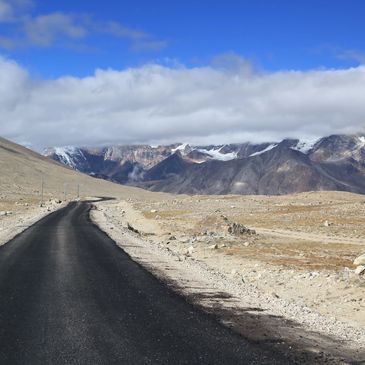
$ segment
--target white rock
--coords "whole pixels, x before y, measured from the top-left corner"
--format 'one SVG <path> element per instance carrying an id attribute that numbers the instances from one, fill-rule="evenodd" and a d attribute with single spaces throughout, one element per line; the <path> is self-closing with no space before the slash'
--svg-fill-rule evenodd
<path id="1" fill-rule="evenodd" d="M 363 254 L 361 255 L 354 260 L 353 264 L 357 266 L 361 265 L 365 265 L 365 254 Z"/>
<path id="2" fill-rule="evenodd" d="M 193 246 L 189 246 L 187 250 L 187 252 L 190 256 L 193 252 L 194 250 L 194 247 Z"/>
<path id="3" fill-rule="evenodd" d="M 149 212 L 153 213 L 157 213 L 157 210 L 155 209 L 153 209 Z"/>
<path id="4" fill-rule="evenodd" d="M 209 245 L 209 249 L 218 249 L 218 244 L 214 244 L 210 246 Z"/>
<path id="5" fill-rule="evenodd" d="M 247 241 L 246 242 L 245 241 L 243 245 L 246 247 L 247 247 L 251 244 Z"/>
<path id="6" fill-rule="evenodd" d="M 329 226 L 329 222 L 326 220 L 323 224 L 323 226 L 328 227 Z"/>
<path id="7" fill-rule="evenodd" d="M 349 279 L 351 270 L 347 267 L 346 267 L 342 270 L 341 274 L 342 278 L 342 280 L 347 280 Z"/>
<path id="8" fill-rule="evenodd" d="M 363 265 L 358 266 L 355 270 L 355 274 L 360 275 L 365 274 L 365 266 Z"/>

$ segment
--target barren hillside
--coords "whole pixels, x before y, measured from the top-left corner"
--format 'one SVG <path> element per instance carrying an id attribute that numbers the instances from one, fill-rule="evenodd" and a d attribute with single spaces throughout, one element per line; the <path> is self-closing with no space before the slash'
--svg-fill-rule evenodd
<path id="1" fill-rule="evenodd" d="M 80 196 L 100 196 L 129 197 L 137 194 L 142 197 L 151 198 L 156 195 L 143 190 L 130 187 L 126 187 L 108 182 L 103 180 L 90 177 L 40 155 L 24 147 L 11 142 L 0 137 L 0 205 L 20 200 L 25 200 L 29 203 L 39 202 L 41 190 L 42 180 L 44 185 L 44 195 L 45 199 L 54 198 L 64 200 L 64 191 L 66 188 L 67 199 L 76 199 L 78 188 L 80 192 Z"/>

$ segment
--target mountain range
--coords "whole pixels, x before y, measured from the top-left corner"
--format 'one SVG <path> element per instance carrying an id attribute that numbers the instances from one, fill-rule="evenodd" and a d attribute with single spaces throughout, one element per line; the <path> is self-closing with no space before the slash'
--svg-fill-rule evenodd
<path id="1" fill-rule="evenodd" d="M 134 145 L 128 146 L 84 147 L 55 147 L 45 149 L 44 155 L 81 172 L 118 183 L 137 186 L 156 191 L 193 194 L 286 194 L 307 191 L 336 190 L 365 193 L 365 137 L 361 135 L 331 135 L 310 143 L 294 139 L 285 139 L 279 142 L 270 142 L 257 144 L 251 143 L 199 146 L 178 143 L 165 146 Z"/>

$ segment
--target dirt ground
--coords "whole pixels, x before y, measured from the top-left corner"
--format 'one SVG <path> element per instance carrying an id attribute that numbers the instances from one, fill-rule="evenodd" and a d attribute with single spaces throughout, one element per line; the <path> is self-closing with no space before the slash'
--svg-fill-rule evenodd
<path id="1" fill-rule="evenodd" d="M 300 303 L 323 314 L 346 322 L 353 325 L 365 327 L 365 278 L 354 273 L 353 260 L 365 251 L 365 196 L 339 192 L 313 192 L 284 196 L 195 196 L 176 196 L 158 201 L 132 200 L 110 203 L 116 209 L 115 214 L 122 211 L 128 221 L 155 242 L 159 242 L 180 255 L 190 255 L 227 275 L 244 280 L 255 285 L 264 292 L 284 299 L 290 302 Z M 233 235 L 226 232 L 224 225 L 225 218 L 230 222 L 240 223 L 250 229 L 255 230 L 256 234 Z"/>
<path id="2" fill-rule="evenodd" d="M 355 350 L 357 359 L 364 359 L 360 350 L 365 348 L 365 277 L 354 273 L 353 259 L 365 252 L 365 196 L 339 192 L 304 193 L 287 196 L 193 196 L 156 193 L 115 184 L 83 175 L 48 160 L 22 147 L 0 139 L 0 246 L 40 218 L 80 195 L 85 196 L 111 196 L 117 200 L 98 203 L 98 224 L 128 251 L 136 248 L 130 244 L 130 235 L 125 242 L 126 233 L 137 236 L 139 247 L 135 254 L 136 262 L 144 256 L 144 264 L 156 274 L 156 267 L 164 278 L 167 274 L 176 287 L 184 287 L 191 297 L 213 310 L 220 306 L 224 324 L 237 326 L 252 340 L 266 341 L 269 337 L 280 345 L 282 336 L 287 341 L 292 337 L 298 345 L 304 342 L 309 349 L 315 343 L 321 351 L 334 346 L 340 356 L 342 351 L 337 341 L 332 342 L 333 346 L 326 342 L 313 341 L 313 331 L 341 339 L 341 344 Z M 41 181 L 44 182 L 44 206 L 40 207 Z M 264 318 L 264 325 L 258 330 L 259 318 Z M 207 281 L 202 287 L 200 277 Z M 185 269 L 179 271 L 179 265 L 184 265 Z M 65 188 L 68 193 L 65 201 L 64 196 Z M 242 303 L 237 313 L 237 303 Z M 227 297 L 222 292 L 232 293 Z M 298 326 L 305 328 L 305 334 Z"/>
<path id="3" fill-rule="evenodd" d="M 364 227 L 364 196 L 333 192 L 319 192 L 277 197 L 257 196 L 182 196 L 161 195 L 160 199 L 152 201 L 137 197 L 98 203 L 92 213 L 93 220 L 106 232 L 134 259 L 193 303 L 216 316 L 225 324 L 252 341 L 268 341 L 275 346 L 286 346 L 316 353 L 320 357 L 312 363 L 351 363 L 364 360 L 365 332 L 365 277 L 354 273 L 353 259 L 365 252 L 365 245 L 361 238 Z"/>

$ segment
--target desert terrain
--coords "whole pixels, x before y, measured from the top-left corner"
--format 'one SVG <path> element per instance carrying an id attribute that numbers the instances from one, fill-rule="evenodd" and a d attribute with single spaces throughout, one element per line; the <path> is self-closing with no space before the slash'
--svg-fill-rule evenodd
<path id="1" fill-rule="evenodd" d="M 365 198 L 361 195 L 338 192 L 311 192 L 285 196 L 163 196 L 158 201 L 147 201 L 136 197 L 121 201 L 110 201 L 96 204 L 97 208 L 92 213 L 94 220 L 135 259 L 141 262 L 167 282 L 172 282 L 172 287 L 190 297 L 193 302 L 214 313 L 226 313 L 222 308 L 231 309 L 254 308 L 298 323 L 309 331 L 314 331 L 341 339 L 342 344 L 360 350 L 365 344 L 365 303 L 363 296 L 365 285 L 364 276 L 355 273 L 354 259 L 365 252 L 363 236 L 365 228 Z M 276 324 L 269 332 L 266 322 L 261 332 L 255 324 L 255 330 L 249 329 L 240 316 L 228 319 L 223 315 L 223 322 L 227 322 L 239 332 L 255 340 L 273 336 L 277 339 L 290 337 L 294 338 L 293 331 Z M 317 343 L 322 352 L 334 347 L 341 353 L 344 349 L 338 344 L 321 343 L 318 339 Z M 233 296 L 234 300 L 228 300 L 211 293 L 212 287 Z M 296 334 L 301 333 L 299 341 L 311 343 L 311 337 L 302 333 L 294 324 L 291 329 L 296 328 Z M 126 243 L 130 239 L 139 240 L 139 249 Z M 202 277 L 209 281 L 204 286 L 201 282 Z M 237 232 L 229 228 L 237 226 Z M 210 295 L 202 295 L 207 289 Z"/>
<path id="2" fill-rule="evenodd" d="M 191 302 L 216 316 L 221 322 L 237 331 L 250 340 L 272 342 L 273 346 L 286 346 L 289 342 L 292 348 L 304 348 L 317 354 L 319 363 L 325 360 L 331 362 L 331 355 L 348 363 L 352 360 L 363 361 L 365 341 L 365 302 L 364 298 L 365 276 L 355 273 L 354 259 L 365 252 L 365 198 L 361 195 L 338 192 L 312 192 L 283 196 L 194 196 L 157 193 L 111 183 L 84 175 L 5 140 L 0 140 L 0 244 L 3 244 L 44 216 L 74 200 L 106 195 L 115 199 L 96 203 L 91 213 L 92 219 L 134 259 Z M 42 180 L 43 184 L 43 203 L 41 198 Z"/>

